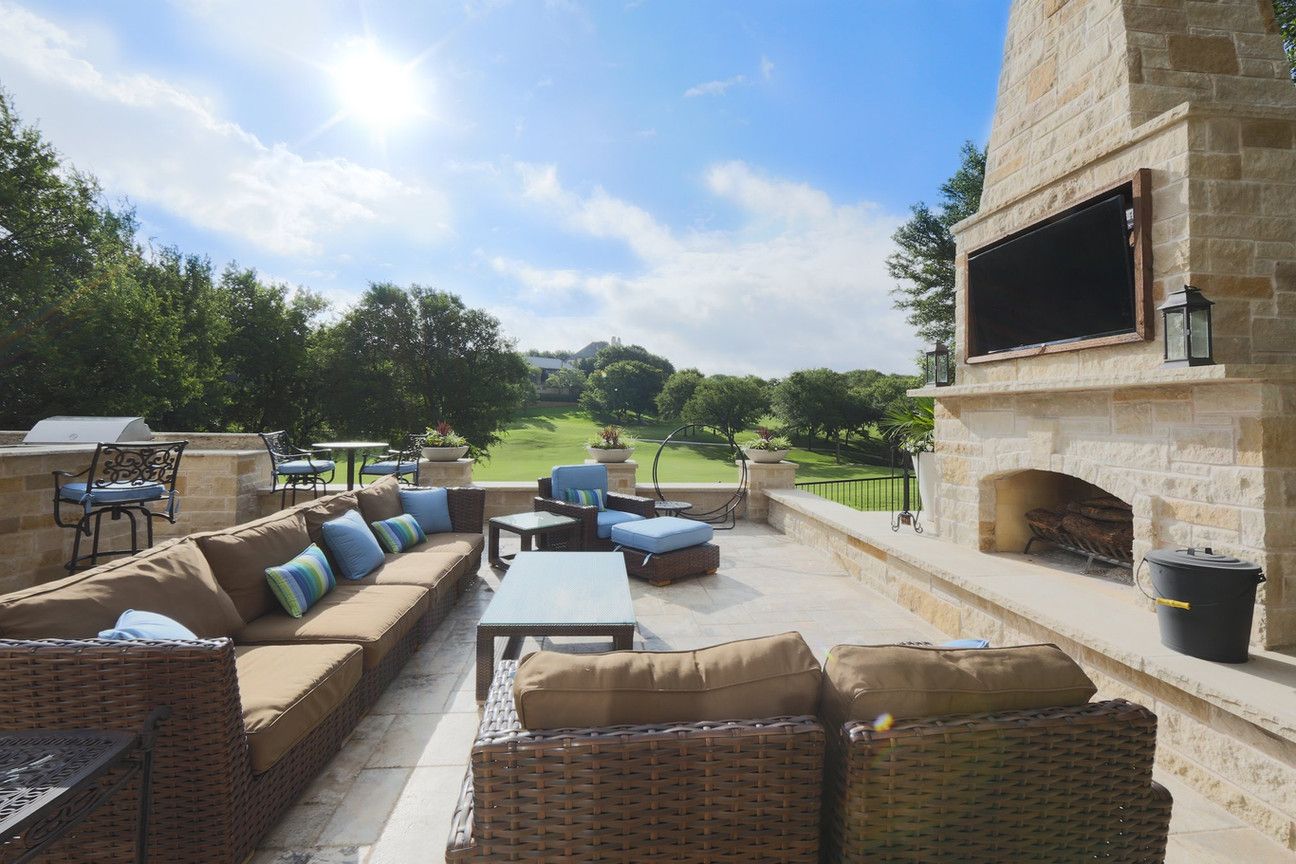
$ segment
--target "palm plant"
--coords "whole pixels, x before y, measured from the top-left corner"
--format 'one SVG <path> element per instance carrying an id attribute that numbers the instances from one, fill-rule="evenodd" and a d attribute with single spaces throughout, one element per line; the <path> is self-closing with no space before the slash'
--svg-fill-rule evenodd
<path id="1" fill-rule="evenodd" d="M 911 454 L 932 451 L 934 444 L 934 401 L 930 398 L 916 398 L 892 407 L 878 424 L 880 429 L 899 449 Z"/>

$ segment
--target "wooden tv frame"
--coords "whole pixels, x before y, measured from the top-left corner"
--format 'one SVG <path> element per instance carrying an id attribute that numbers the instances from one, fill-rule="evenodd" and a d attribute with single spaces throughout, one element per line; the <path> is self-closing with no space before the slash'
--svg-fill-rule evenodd
<path id="1" fill-rule="evenodd" d="M 1017 231 L 980 246 L 961 257 L 959 262 L 962 278 L 966 311 L 961 335 L 965 362 L 969 364 L 984 363 L 1150 340 L 1154 335 L 1152 302 L 1151 193 L 1151 169 L 1143 168 L 1111 185 L 1084 196 L 1077 201 L 1055 210 Z M 1130 188 L 1134 212 L 1134 307 L 1135 327 L 1133 332 L 1116 334 L 977 355 L 970 354 L 973 317 L 968 270 L 968 258 L 988 248 L 1023 235 L 1037 228 L 1043 223 L 1060 217 L 1112 192 L 1123 191 L 1126 187 Z"/>

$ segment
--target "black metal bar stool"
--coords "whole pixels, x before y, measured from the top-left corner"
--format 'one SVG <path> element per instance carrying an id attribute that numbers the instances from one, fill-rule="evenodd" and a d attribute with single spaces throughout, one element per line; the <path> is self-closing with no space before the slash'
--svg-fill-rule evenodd
<path id="1" fill-rule="evenodd" d="M 153 518 L 163 518 L 174 525 L 179 504 L 176 481 L 182 454 L 188 441 L 124 443 L 99 443 L 89 467 L 80 473 L 54 471 L 54 516 L 57 526 L 76 529 L 71 559 L 65 566 L 71 572 L 85 566 L 95 567 L 102 556 L 134 554 L 153 545 Z M 125 517 L 130 521 L 130 549 L 100 550 L 100 531 L 102 518 L 107 513 L 114 522 Z M 81 507 L 81 516 L 74 521 L 63 521 L 62 506 L 75 505 Z M 137 515 L 144 519 L 147 541 L 145 547 L 139 547 Z M 93 536 L 92 551 L 87 555 L 81 555 L 82 536 Z M 149 505 L 156 502 L 166 502 L 162 510 L 154 510 Z"/>

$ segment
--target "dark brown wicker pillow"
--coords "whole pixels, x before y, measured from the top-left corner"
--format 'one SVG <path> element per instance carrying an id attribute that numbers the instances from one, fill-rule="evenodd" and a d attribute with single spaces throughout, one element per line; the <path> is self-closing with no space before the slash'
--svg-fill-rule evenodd
<path id="1" fill-rule="evenodd" d="M 848 721 L 874 722 L 880 715 L 890 714 L 895 720 L 1077 705 L 1087 703 L 1097 690 L 1090 679 L 1071 658 L 1054 645 L 1034 645 L 978 649 L 944 649 L 933 647 L 891 645 L 870 646 L 838 645 L 830 651 L 824 671 L 820 715 L 831 730 Z"/>
<path id="2" fill-rule="evenodd" d="M 814 714 L 822 669 L 799 633 L 792 633 L 742 640 L 692 651 L 663 652 L 629 651 L 590 655 L 578 655 L 544 651 L 531 654 L 520 663 L 514 683 L 514 696 L 520 722 L 529 729 L 605 726 L 627 724 L 714 721 Z"/>

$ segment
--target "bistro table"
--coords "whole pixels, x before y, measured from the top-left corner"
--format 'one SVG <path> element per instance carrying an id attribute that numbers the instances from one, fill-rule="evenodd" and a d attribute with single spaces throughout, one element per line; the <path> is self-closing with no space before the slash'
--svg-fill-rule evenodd
<path id="1" fill-rule="evenodd" d="M 508 637 L 503 659 L 516 659 L 525 637 L 594 635 L 612 637 L 614 651 L 632 649 L 636 620 L 623 554 L 616 552 L 520 552 L 477 625 L 476 668 L 476 700 L 485 700 L 494 670 L 496 637 Z"/>
<path id="2" fill-rule="evenodd" d="M 680 500 L 655 500 L 654 507 L 656 516 L 677 516 L 682 513 L 689 510 L 693 507 L 692 503 Z"/>
<path id="3" fill-rule="evenodd" d="M 40 730 L 0 733 L 0 860 L 14 864 L 31 861 L 83 822 L 91 814 L 139 776 L 139 802 L 135 861 L 141 864 L 147 861 L 148 816 L 151 803 L 151 765 L 156 723 L 170 714 L 165 706 L 151 713 L 142 732 L 79 730 Z"/>
<path id="4" fill-rule="evenodd" d="M 580 521 L 570 517 L 543 511 L 522 513 L 491 518 L 488 523 L 488 560 L 491 565 L 506 570 L 515 555 L 500 556 L 500 529 L 520 535 L 522 551 L 532 551 L 532 537 L 554 534 L 566 535 L 568 550 L 578 550 Z"/>
<path id="5" fill-rule="evenodd" d="M 313 442 L 312 447 L 317 449 L 340 450 L 346 452 L 347 477 L 346 484 L 348 492 L 354 488 L 354 478 L 355 456 L 357 451 L 389 447 L 389 442 L 359 441 Z"/>

